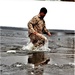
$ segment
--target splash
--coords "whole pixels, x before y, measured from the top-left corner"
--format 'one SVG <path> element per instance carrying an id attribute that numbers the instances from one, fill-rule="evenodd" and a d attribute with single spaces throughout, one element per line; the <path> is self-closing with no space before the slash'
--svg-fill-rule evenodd
<path id="1" fill-rule="evenodd" d="M 25 47 L 25 44 L 22 48 L 22 50 L 26 50 L 39 51 L 50 51 L 50 49 L 48 47 L 48 39 L 45 43 L 45 45 L 41 47 L 35 47 L 31 42 L 27 45 Z"/>

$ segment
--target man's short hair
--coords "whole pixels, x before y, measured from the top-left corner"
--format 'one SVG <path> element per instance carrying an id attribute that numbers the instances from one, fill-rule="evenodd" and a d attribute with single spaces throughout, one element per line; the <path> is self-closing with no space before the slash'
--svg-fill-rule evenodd
<path id="1" fill-rule="evenodd" d="M 44 7 L 43 6 L 40 10 L 41 13 L 42 11 L 45 15 L 47 13 L 47 9 Z"/>

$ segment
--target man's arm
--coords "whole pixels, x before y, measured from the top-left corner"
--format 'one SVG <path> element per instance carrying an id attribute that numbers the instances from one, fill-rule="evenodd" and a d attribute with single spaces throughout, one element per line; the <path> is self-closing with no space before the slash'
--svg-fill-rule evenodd
<path id="1" fill-rule="evenodd" d="M 51 33 L 47 30 L 45 25 L 44 24 L 43 32 L 49 36 L 51 36 Z"/>
<path id="2" fill-rule="evenodd" d="M 35 29 L 34 31 L 33 25 L 35 25 L 37 21 L 35 17 L 33 17 L 28 23 L 28 29 L 30 33 L 35 33 Z"/>

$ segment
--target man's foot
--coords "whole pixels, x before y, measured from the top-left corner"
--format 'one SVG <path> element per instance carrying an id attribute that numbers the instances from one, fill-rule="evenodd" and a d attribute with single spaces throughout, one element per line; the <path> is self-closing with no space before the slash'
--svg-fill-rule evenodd
<path id="1" fill-rule="evenodd" d="M 37 47 L 33 46 L 32 45 L 31 50 L 36 51 Z"/>
<path id="2" fill-rule="evenodd" d="M 33 51 L 40 51 L 40 47 L 38 46 L 36 47 L 34 46 L 30 49 Z"/>
<path id="3" fill-rule="evenodd" d="M 49 63 L 48 62 L 51 60 L 48 58 L 46 59 L 41 62 L 35 64 L 35 66 L 41 65 L 45 65 Z"/>
<path id="4" fill-rule="evenodd" d="M 50 61 L 49 57 L 48 59 L 45 59 L 42 63 L 41 61 L 41 65 L 45 65 L 48 64 L 49 60 Z"/>

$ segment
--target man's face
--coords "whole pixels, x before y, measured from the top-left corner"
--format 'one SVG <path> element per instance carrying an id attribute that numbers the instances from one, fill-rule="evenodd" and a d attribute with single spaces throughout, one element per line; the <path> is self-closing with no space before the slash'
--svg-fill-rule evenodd
<path id="1" fill-rule="evenodd" d="M 40 12 L 41 19 L 42 17 L 43 19 L 46 14 L 43 12 Z"/>

